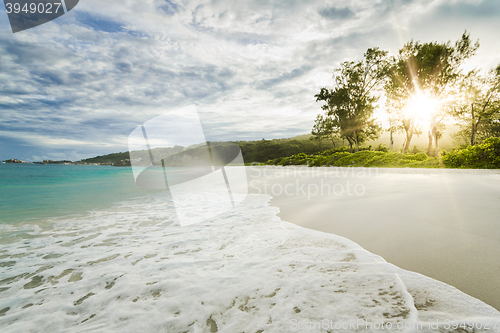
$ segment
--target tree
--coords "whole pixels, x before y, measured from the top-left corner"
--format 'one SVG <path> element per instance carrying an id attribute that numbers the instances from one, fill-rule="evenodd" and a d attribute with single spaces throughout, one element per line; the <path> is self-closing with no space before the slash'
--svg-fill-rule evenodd
<path id="1" fill-rule="evenodd" d="M 458 41 L 453 45 L 449 41 L 445 43 L 432 42 L 423 44 L 412 40 L 403 46 L 397 57 L 393 59 L 388 82 L 386 86 L 387 102 L 387 109 L 394 123 L 394 130 L 405 133 L 406 139 L 402 149 L 403 153 L 408 150 L 412 137 L 420 132 L 418 117 L 428 112 L 428 119 L 424 121 L 429 123 L 429 145 L 428 154 L 430 155 L 433 141 L 435 145 L 435 155 L 438 151 L 438 139 L 442 134 L 444 127 L 443 121 L 447 114 L 451 99 L 447 98 L 453 90 L 461 74 L 461 66 L 465 60 L 473 56 L 479 46 L 479 42 L 473 43 L 466 30 Z M 427 107 L 435 110 L 418 110 L 419 104 L 415 102 L 427 100 L 427 103 L 420 103 L 420 108 Z M 414 103 L 413 107 L 418 109 L 411 112 L 407 111 L 412 108 L 408 103 Z"/>
<path id="2" fill-rule="evenodd" d="M 336 145 L 335 142 L 339 137 L 338 126 L 334 123 L 333 119 L 325 115 L 318 115 L 316 119 L 315 123 L 311 132 L 312 135 L 311 140 L 318 141 L 319 145 L 319 150 L 321 150 L 321 144 L 323 140 L 331 140 L 334 149 Z"/>
<path id="3" fill-rule="evenodd" d="M 332 89 L 321 88 L 320 92 L 315 95 L 317 101 L 322 101 L 327 102 L 321 108 L 326 111 L 326 115 L 331 118 L 331 124 L 339 134 L 341 138 L 346 139 L 349 143 L 352 152 L 354 145 L 356 153 L 359 149 L 360 144 L 369 139 L 374 139 L 378 137 L 381 129 L 373 117 L 374 105 L 379 97 L 373 95 L 383 84 L 387 76 L 388 67 L 387 55 L 387 51 L 382 51 L 377 48 L 370 48 L 364 55 L 364 60 L 356 62 L 345 62 L 341 64 L 340 68 L 335 70 L 334 76 L 336 87 Z"/>
<path id="4" fill-rule="evenodd" d="M 500 65 L 495 69 L 490 70 L 486 76 L 482 76 L 478 70 L 473 70 L 464 76 L 458 90 L 458 97 L 452 109 L 452 114 L 458 122 L 461 129 L 454 137 L 468 137 L 468 143 L 472 146 L 476 145 L 478 135 L 483 138 L 500 134 L 495 129 L 500 110 Z"/>
<path id="5" fill-rule="evenodd" d="M 327 139 L 331 141 L 334 149 L 336 145 L 335 141 L 340 139 L 339 128 L 336 123 L 333 119 L 327 116 L 325 116 L 323 120 L 324 121 L 324 125 L 323 125 L 325 130 L 326 138 Z"/>
<path id="6" fill-rule="evenodd" d="M 310 139 L 313 140 L 318 141 L 319 146 L 319 150 L 321 150 L 321 145 L 322 141 L 326 138 L 326 131 L 324 117 L 320 115 L 318 115 L 315 121 L 315 123 L 311 132 L 312 136 Z"/>

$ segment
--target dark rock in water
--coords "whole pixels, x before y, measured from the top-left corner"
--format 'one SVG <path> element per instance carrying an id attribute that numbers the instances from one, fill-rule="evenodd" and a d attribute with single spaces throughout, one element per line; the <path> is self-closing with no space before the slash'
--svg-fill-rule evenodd
<path id="1" fill-rule="evenodd" d="M 125 160 L 121 160 L 112 164 L 113 166 L 120 167 L 127 166 L 131 166 L 131 162 L 130 159 L 123 159 Z"/>
<path id="2" fill-rule="evenodd" d="M 10 159 L 8 160 L 4 160 L 4 163 L 19 163 L 26 164 L 29 163 L 21 160 L 15 159 Z"/>

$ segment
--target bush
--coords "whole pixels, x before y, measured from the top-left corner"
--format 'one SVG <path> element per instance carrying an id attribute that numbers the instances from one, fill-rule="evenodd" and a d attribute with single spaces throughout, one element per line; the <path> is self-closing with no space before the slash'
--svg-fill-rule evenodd
<path id="1" fill-rule="evenodd" d="M 333 166 L 344 167 L 348 166 L 359 167 L 412 167 L 419 168 L 423 167 L 430 168 L 438 168 L 443 166 L 439 158 L 429 157 L 424 153 L 412 154 L 391 153 L 380 151 L 369 151 L 367 150 L 354 153 L 330 150 L 332 151 L 325 152 L 315 155 L 308 155 L 304 153 L 293 155 L 289 157 L 270 160 L 264 164 L 279 165 L 304 165 L 309 164 L 309 166 Z"/>
<path id="2" fill-rule="evenodd" d="M 448 153 L 442 157 L 444 165 L 449 168 L 476 168 L 489 169 L 500 168 L 500 138 L 493 137 L 484 140 L 482 144 L 473 146 L 469 146 L 465 149 L 455 150 Z"/>
<path id="3" fill-rule="evenodd" d="M 417 145 L 414 145 L 412 149 L 408 151 L 410 152 L 408 153 L 417 154 L 423 152 L 422 149 L 421 151 Z"/>
<path id="4" fill-rule="evenodd" d="M 263 164 L 280 165 L 291 165 L 330 166 L 347 167 L 345 166 L 366 167 L 402 167 L 425 168 L 439 168 L 444 166 L 448 168 L 500 168 L 500 138 L 487 138 L 482 144 L 452 151 L 451 152 L 441 151 L 441 157 L 430 157 L 421 151 L 415 154 L 404 154 L 393 152 L 386 152 L 384 146 L 380 145 L 374 150 L 363 150 L 356 153 L 347 152 L 345 147 L 325 151 L 309 155 L 305 153 L 301 153 L 286 157 L 282 157 L 270 160 Z"/>
<path id="5" fill-rule="evenodd" d="M 379 144 L 375 149 L 375 151 L 389 152 L 389 148 L 384 144 Z"/>

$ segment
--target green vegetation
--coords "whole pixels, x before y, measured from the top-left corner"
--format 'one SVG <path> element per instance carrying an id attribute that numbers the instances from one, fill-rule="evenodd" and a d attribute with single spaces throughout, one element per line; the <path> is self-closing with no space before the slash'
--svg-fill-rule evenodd
<path id="1" fill-rule="evenodd" d="M 113 164 L 122 160 L 129 159 L 129 152 L 122 152 L 118 153 L 114 153 L 106 155 L 85 159 L 80 161 L 80 163 L 87 163 L 108 164 Z"/>
<path id="2" fill-rule="evenodd" d="M 495 169 L 500 168 L 500 137 L 492 137 L 484 140 L 482 144 L 476 145 L 454 150 L 448 153 L 442 150 L 440 157 L 432 157 L 421 151 L 416 146 L 408 152 L 404 154 L 400 153 L 388 152 L 388 148 L 381 144 L 373 151 L 371 146 L 367 148 L 360 148 L 360 152 L 350 153 L 348 147 L 342 147 L 338 149 L 333 149 L 313 154 L 299 153 L 286 157 L 274 158 L 262 164 L 265 165 L 280 165 L 284 166 L 293 165 L 324 166 L 349 167 L 389 167 L 400 168 L 404 167 L 417 168 L 457 168 L 464 169 L 468 168 L 479 169 Z"/>
<path id="3" fill-rule="evenodd" d="M 92 163 L 101 164 L 118 165 L 123 166 L 130 164 L 126 161 L 131 159 L 129 151 L 126 152 L 114 153 L 95 157 L 81 160 L 76 164 L 94 164 Z M 148 161 L 150 160 L 150 152 L 156 160 L 162 159 L 179 152 L 185 148 L 178 146 L 174 147 L 166 148 L 155 148 L 148 152 L 147 150 L 137 151 L 133 151 L 133 158 Z"/>
<path id="4" fill-rule="evenodd" d="M 445 127 L 444 121 L 456 99 L 456 88 L 463 79 L 462 64 L 468 59 L 473 56 L 479 46 L 479 42 L 473 43 L 466 31 L 453 46 L 450 42 L 444 43 L 433 42 L 423 43 L 411 41 L 405 44 L 393 61 L 385 88 L 387 99 L 386 107 L 391 121 L 391 130 L 405 134 L 405 142 L 403 146 L 403 153 L 409 149 L 412 136 L 422 134 L 422 125 L 428 125 L 428 135 L 429 141 L 427 155 L 438 156 L 438 141 L 442 135 Z M 434 142 L 435 150 L 432 148 Z"/>
<path id="5" fill-rule="evenodd" d="M 313 97 L 324 103 L 321 107 L 324 111 L 323 115 L 318 115 L 311 133 L 314 139 L 320 143 L 331 138 L 348 140 L 351 153 L 354 145 L 357 152 L 361 143 L 379 138 L 381 127 L 373 116 L 375 108 L 380 107 L 387 113 L 389 125 L 386 130 L 390 132 L 390 151 L 394 151 L 393 133 L 404 133 L 404 141 L 401 149 L 402 153 L 415 153 L 410 149 L 411 139 L 426 132 L 428 140 L 427 155 L 439 158 L 439 146 L 438 141 L 442 138 L 447 122 L 454 120 L 459 130 L 453 135 L 454 139 L 473 146 L 486 138 L 500 136 L 500 65 L 486 73 L 477 68 L 466 73 L 463 64 L 474 55 L 479 47 L 479 42 L 474 42 L 466 30 L 455 43 L 447 42 L 431 42 L 423 43 L 411 40 L 400 49 L 397 55 L 392 56 L 376 47 L 367 49 L 362 61 L 344 61 L 333 73 L 334 89 L 323 88 Z"/>
<path id="6" fill-rule="evenodd" d="M 394 152 L 389 152 L 389 148 L 382 144 L 374 148 L 371 146 L 359 148 L 359 152 L 350 153 L 350 148 L 346 146 L 334 148 L 332 142 L 326 142 L 322 145 L 330 149 L 321 151 L 316 143 L 308 139 L 309 135 L 299 139 L 282 139 L 234 142 L 240 147 L 246 165 L 257 163 L 265 165 L 280 165 L 284 166 L 293 165 L 352 167 L 437 168 L 481 168 L 485 169 L 500 168 L 500 138 L 496 137 L 486 139 L 480 144 L 456 149 L 449 152 L 442 151 L 440 157 L 429 156 L 416 146 L 409 150 L 405 154 Z M 105 155 L 83 160 L 76 163 L 89 163 L 116 164 L 129 158 L 128 152 Z M 226 142 L 211 142 L 212 152 L 218 154 L 222 160 L 229 161 L 229 157 L 234 155 L 233 148 Z M 201 154 L 198 148 L 181 151 L 173 156 L 181 157 L 186 154 L 193 155 Z M 148 151 L 142 151 L 138 154 L 148 155 Z"/>
<path id="7" fill-rule="evenodd" d="M 325 112 L 325 117 L 318 117 L 312 132 L 315 139 L 320 141 L 324 137 L 338 136 L 348 141 L 351 153 L 354 147 L 356 152 L 360 150 L 360 145 L 366 141 L 378 138 L 382 129 L 373 116 L 378 97 L 373 94 L 381 88 L 388 73 L 389 63 L 386 51 L 382 51 L 377 48 L 370 48 L 364 55 L 364 60 L 356 62 L 343 62 L 339 68 L 335 70 L 334 77 L 336 85 L 334 89 L 321 88 L 320 92 L 315 95 L 317 101 L 325 102 L 322 108 Z"/>
<path id="8" fill-rule="evenodd" d="M 451 168 L 470 168 L 491 169 L 500 168 L 500 138 L 489 138 L 484 140 L 482 144 L 471 146 L 470 145 L 466 148 L 453 151 L 443 156 L 443 161 L 446 167 Z"/>
<path id="9" fill-rule="evenodd" d="M 477 142 L 489 137 L 500 136 L 500 130 L 499 114 L 500 106 L 500 65 L 496 69 L 492 69 L 484 76 L 476 69 L 469 72 L 463 79 L 459 86 L 458 92 L 460 97 L 455 100 L 454 106 L 451 110 L 451 115 L 457 120 L 460 130 L 452 136 L 458 141 L 474 146 Z"/>
<path id="10" fill-rule="evenodd" d="M 264 139 L 256 141 L 241 141 L 235 142 L 241 149 L 244 161 L 247 163 L 264 162 L 273 159 L 287 157 L 298 153 L 315 154 L 328 149 L 333 149 L 334 145 L 331 141 L 327 141 L 322 144 L 321 147 L 315 142 L 309 139 L 310 136 L 306 136 L 303 140 L 291 139 L 284 139 L 264 140 Z M 342 140 L 336 144 L 342 144 Z"/>
<path id="11" fill-rule="evenodd" d="M 431 168 L 438 168 L 443 167 L 442 161 L 438 158 L 428 156 L 424 153 L 411 154 L 393 153 L 382 151 L 363 150 L 358 152 L 352 153 L 346 151 L 346 149 L 340 149 L 338 150 L 332 150 L 317 154 L 308 155 L 303 153 L 284 158 L 279 158 L 269 161 L 263 164 L 280 165 L 298 165 L 321 166 L 354 167 L 392 167 Z"/>

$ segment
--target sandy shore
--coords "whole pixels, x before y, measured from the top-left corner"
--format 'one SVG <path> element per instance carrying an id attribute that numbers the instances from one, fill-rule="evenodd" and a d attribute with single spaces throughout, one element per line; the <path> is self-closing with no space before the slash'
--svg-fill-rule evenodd
<path id="1" fill-rule="evenodd" d="M 271 204 L 280 208 L 279 216 L 284 220 L 305 227 L 342 236 L 354 241 L 369 251 L 404 269 L 417 272 L 449 284 L 475 297 L 500 310 L 500 188 L 500 171 L 496 170 L 377 169 L 347 168 L 268 167 L 248 167 L 250 193 L 265 193 L 273 196 Z"/>

